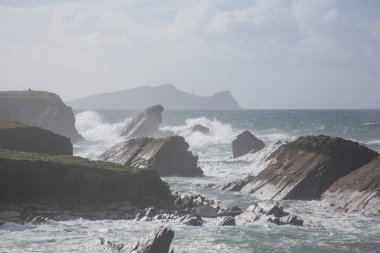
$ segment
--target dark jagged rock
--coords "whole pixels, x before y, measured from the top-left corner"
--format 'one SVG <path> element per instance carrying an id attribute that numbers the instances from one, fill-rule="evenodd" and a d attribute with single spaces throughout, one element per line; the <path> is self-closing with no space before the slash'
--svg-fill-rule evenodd
<path id="1" fill-rule="evenodd" d="M 219 224 L 219 226 L 234 226 L 236 225 L 235 218 L 231 216 L 227 216 L 223 218 L 223 219 Z"/>
<path id="2" fill-rule="evenodd" d="M 380 216 L 380 157 L 377 157 L 376 159 L 356 170 L 346 176 L 341 178 L 328 188 L 328 189 L 323 195 L 323 200 L 330 203 L 330 210 L 341 212 L 358 213 L 370 216 Z"/>
<path id="3" fill-rule="evenodd" d="M 71 107 L 66 106 L 62 101 L 59 96 L 53 93 L 42 91 L 36 91 L 28 90 L 26 91 L 4 91 L 0 92 L 0 118 L 20 122 L 34 126 L 38 126 L 64 136 L 70 138 L 72 142 L 76 142 L 82 140 L 83 138 L 77 131 L 75 128 L 75 118 Z"/>
<path id="4" fill-rule="evenodd" d="M 39 127 L 31 126 L 21 123 L 4 120 L 0 120 L 0 148 L 13 150 L 42 153 L 61 155 L 73 155 L 73 147 L 71 143 L 69 138 L 54 133 L 48 130 L 43 129 Z"/>
<path id="5" fill-rule="evenodd" d="M 233 206 L 233 207 L 225 209 L 222 209 L 218 211 L 218 216 L 233 216 L 233 217 L 238 215 L 244 212 L 243 211 L 243 210 L 237 206 Z"/>
<path id="6" fill-rule="evenodd" d="M 232 141 L 232 145 L 233 157 L 236 158 L 245 155 L 249 153 L 253 153 L 258 151 L 265 147 L 265 145 L 263 141 L 257 138 L 250 132 L 246 130 L 247 131 L 245 131 L 238 135 L 236 139 Z"/>
<path id="7" fill-rule="evenodd" d="M 49 218 L 40 216 L 35 216 L 31 215 L 26 218 L 25 223 L 29 224 L 38 225 L 46 223 L 47 223 L 51 220 Z"/>
<path id="8" fill-rule="evenodd" d="M 161 114 L 164 109 L 162 105 L 157 105 L 146 108 L 144 111 L 133 117 L 131 121 L 121 130 L 121 135 L 128 138 L 143 137 L 163 137 L 167 136 L 172 135 L 172 133 L 166 132 L 159 130 L 159 126 L 160 126 L 162 122 L 162 118 Z"/>
<path id="9" fill-rule="evenodd" d="M 192 216 L 188 217 L 186 216 L 182 221 L 183 224 L 193 226 L 202 226 L 203 222 L 202 218 L 199 216 Z"/>
<path id="10" fill-rule="evenodd" d="M 16 210 L 23 214 L 17 215 L 26 217 L 38 210 L 43 210 L 42 217 L 58 216 L 54 214 L 60 213 L 65 216 L 60 210 L 69 210 L 69 218 L 75 217 L 88 217 L 108 219 L 117 219 L 120 213 L 124 212 L 123 202 L 127 202 L 134 207 L 141 208 L 152 205 L 159 207 L 171 208 L 173 200 L 168 186 L 159 177 L 155 171 L 149 170 L 136 169 L 116 164 L 97 161 L 92 161 L 82 158 L 70 156 L 60 156 L 4 150 L 0 150 L 0 207 L 5 207 L 8 213 Z M 115 202 L 117 205 L 107 206 Z M 105 212 L 98 214 L 101 210 Z"/>
<path id="11" fill-rule="evenodd" d="M 168 228 L 160 226 L 147 236 L 137 242 L 132 246 L 126 246 L 123 244 L 115 244 L 109 241 L 101 240 L 101 244 L 107 244 L 114 252 L 121 253 L 169 253 L 171 243 L 174 237 L 174 231 Z"/>
<path id="12" fill-rule="evenodd" d="M 378 153 L 356 143 L 344 139 L 325 136 L 306 136 L 299 138 L 295 141 L 282 146 L 282 150 L 272 159 L 268 167 L 263 170 L 246 185 L 242 188 L 241 192 L 251 194 L 258 199 L 263 200 L 268 200 L 272 199 L 276 200 L 285 199 L 312 200 L 320 199 L 321 195 L 337 180 L 362 166 L 378 156 Z"/>
<path id="13" fill-rule="evenodd" d="M 201 125 L 199 124 L 197 124 L 192 127 L 192 132 L 199 132 L 204 134 L 208 134 L 209 132 L 209 128 Z"/>
<path id="14" fill-rule="evenodd" d="M 162 176 L 202 176 L 203 172 L 197 165 L 198 157 L 193 155 L 188 149 L 189 147 L 184 138 L 179 136 L 170 136 L 172 137 L 160 138 L 147 138 L 131 139 L 116 145 L 101 155 L 100 155 L 99 159 L 105 161 L 113 162 L 137 168 L 147 168 L 155 170 Z"/>
<path id="15" fill-rule="evenodd" d="M 282 206 L 279 202 L 275 201 L 264 201 L 260 202 L 257 202 L 247 208 L 247 210 L 240 215 L 235 217 L 236 223 L 240 225 L 241 224 L 253 223 L 258 222 L 268 222 L 273 223 L 277 225 L 286 225 L 303 226 L 303 220 L 298 217 L 298 216 L 290 214 L 284 211 Z"/>

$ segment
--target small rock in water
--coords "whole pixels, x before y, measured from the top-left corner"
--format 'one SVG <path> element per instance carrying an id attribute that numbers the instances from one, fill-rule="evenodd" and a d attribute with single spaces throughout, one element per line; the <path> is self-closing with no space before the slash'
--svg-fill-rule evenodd
<path id="1" fill-rule="evenodd" d="M 235 218 L 231 216 L 227 216 L 223 218 L 223 219 L 219 224 L 219 226 L 234 226 L 236 225 Z"/>

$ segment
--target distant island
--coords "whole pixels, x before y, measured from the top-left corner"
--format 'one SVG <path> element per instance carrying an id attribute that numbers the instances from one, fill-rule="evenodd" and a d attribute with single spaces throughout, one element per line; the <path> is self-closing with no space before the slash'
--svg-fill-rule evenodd
<path id="1" fill-rule="evenodd" d="M 241 109 L 237 101 L 234 99 L 229 91 L 223 91 L 215 93 L 213 96 L 198 96 L 178 89 L 174 86 L 170 84 L 161 85 L 153 87 L 149 86 L 145 86 L 126 90 L 89 96 L 66 102 L 70 106 L 76 109 L 141 109 L 152 105 L 159 104 L 163 105 L 167 109 L 203 110 L 237 110 Z"/>

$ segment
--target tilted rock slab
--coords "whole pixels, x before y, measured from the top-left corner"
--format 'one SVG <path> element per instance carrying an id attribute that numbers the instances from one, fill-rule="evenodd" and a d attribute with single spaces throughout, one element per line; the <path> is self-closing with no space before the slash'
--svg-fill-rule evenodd
<path id="1" fill-rule="evenodd" d="M 378 156 L 378 153 L 354 142 L 342 139 L 325 136 L 305 136 L 299 138 L 295 141 L 282 146 L 281 150 L 277 155 L 273 157 L 269 165 L 248 183 L 242 188 L 241 192 L 251 194 L 256 198 L 262 200 L 279 200 L 284 199 L 307 200 L 316 200 L 321 198 L 321 196 L 333 183 L 369 162 L 373 159 Z"/>
<path id="2" fill-rule="evenodd" d="M 158 172 L 160 176 L 202 176 L 203 172 L 197 165 L 198 157 L 193 155 L 188 149 L 189 147 L 184 138 L 180 136 L 170 136 L 172 137 L 160 138 L 145 138 L 131 139 L 118 144 L 99 156 L 99 159 L 104 161 L 113 162 L 137 168 L 147 168 L 152 169 Z"/>
<path id="3" fill-rule="evenodd" d="M 341 212 L 358 213 L 370 216 L 380 216 L 380 156 L 369 163 L 345 176 L 334 183 L 322 196 L 323 200 L 329 202 L 331 206 L 330 209 Z"/>
<path id="4" fill-rule="evenodd" d="M 147 108 L 143 111 L 137 115 L 133 117 L 131 121 L 121 130 L 121 136 L 125 136 L 126 138 L 145 137 L 162 137 L 167 136 L 172 134 L 166 133 L 159 130 L 159 127 L 162 123 L 162 117 L 161 115 L 165 108 L 161 105 L 156 105 Z"/>

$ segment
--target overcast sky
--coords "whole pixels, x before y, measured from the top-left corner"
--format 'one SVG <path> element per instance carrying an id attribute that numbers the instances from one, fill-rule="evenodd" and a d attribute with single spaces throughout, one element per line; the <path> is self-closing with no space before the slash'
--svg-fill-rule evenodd
<path id="1" fill-rule="evenodd" d="M 20 90 L 25 89 L 48 90 L 59 94 L 65 101 L 88 95 L 131 88 L 146 85 L 174 84 L 177 88 L 200 95 L 210 95 L 221 90 L 230 90 L 243 108 L 380 108 L 380 0 L 295 0 L 283 1 L 273 0 L 251 1 L 221 0 L 103 0 L 79 1 L 49 0 L 0 0 L 0 90 Z"/>

